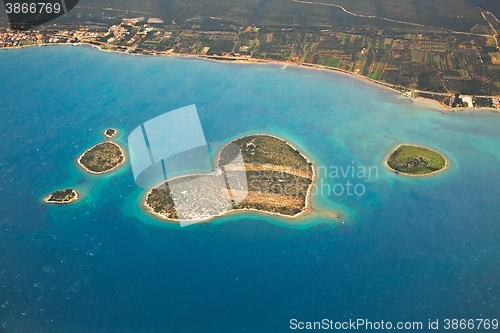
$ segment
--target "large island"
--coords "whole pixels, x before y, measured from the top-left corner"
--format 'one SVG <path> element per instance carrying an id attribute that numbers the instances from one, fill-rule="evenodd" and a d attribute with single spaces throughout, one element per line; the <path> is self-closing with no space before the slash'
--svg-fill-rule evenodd
<path id="1" fill-rule="evenodd" d="M 446 169 L 448 165 L 446 157 L 439 153 L 428 148 L 414 145 L 399 145 L 390 155 L 387 159 L 386 163 L 389 168 L 395 172 L 411 176 L 425 176 L 434 174 L 442 171 Z"/>
<path id="2" fill-rule="evenodd" d="M 144 201 L 144 206 L 156 216 L 162 219 L 174 221 L 179 220 L 179 215 L 174 203 L 182 203 L 183 216 L 182 220 L 203 220 L 224 214 L 231 211 L 244 210 L 252 210 L 290 217 L 294 217 L 306 211 L 310 205 L 309 200 L 309 191 L 314 180 L 315 174 L 312 164 L 304 155 L 284 140 L 267 135 L 250 135 L 233 141 L 222 149 L 219 154 L 216 173 L 208 175 L 194 175 L 184 176 L 172 179 L 147 192 Z M 236 165 L 232 163 L 241 151 L 244 162 Z M 173 190 L 179 188 L 183 190 Z"/>

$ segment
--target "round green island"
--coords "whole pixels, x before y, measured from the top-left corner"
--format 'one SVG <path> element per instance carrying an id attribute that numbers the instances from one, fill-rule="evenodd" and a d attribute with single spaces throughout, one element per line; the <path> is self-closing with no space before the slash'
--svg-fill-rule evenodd
<path id="1" fill-rule="evenodd" d="M 428 176 L 445 170 L 448 166 L 448 161 L 444 155 L 425 147 L 405 144 L 406 145 L 399 145 L 389 156 L 386 161 L 387 166 L 396 173 L 412 176 Z"/>

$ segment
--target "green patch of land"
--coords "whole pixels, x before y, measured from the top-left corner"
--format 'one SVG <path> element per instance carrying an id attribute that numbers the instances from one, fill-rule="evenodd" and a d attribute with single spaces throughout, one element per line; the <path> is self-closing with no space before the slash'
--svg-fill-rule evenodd
<path id="1" fill-rule="evenodd" d="M 61 204 L 68 204 L 75 201 L 79 199 L 79 193 L 76 191 L 72 189 L 65 189 L 67 190 L 62 190 L 56 191 L 50 195 L 45 198 L 44 197 L 44 202 L 48 203 Z"/>
<path id="2" fill-rule="evenodd" d="M 145 196 L 144 205 L 151 212 L 162 219 L 173 220 L 201 220 L 221 215 L 230 211 L 248 209 L 288 216 L 294 216 L 303 212 L 308 208 L 308 192 L 314 180 L 314 174 L 313 167 L 310 161 L 296 149 L 283 140 L 267 135 L 252 135 L 235 140 L 223 148 L 219 154 L 218 167 L 218 172 L 210 175 L 194 175 L 179 177 L 168 181 L 149 191 Z M 238 156 L 241 151 L 242 163 L 236 164 L 232 163 Z"/>
<path id="3" fill-rule="evenodd" d="M 77 163 L 87 172 L 95 174 L 100 174 L 111 171 L 123 163 L 125 159 L 125 155 L 121 147 L 115 143 L 109 141 L 100 143 L 89 149 L 78 158 Z"/>
<path id="4" fill-rule="evenodd" d="M 388 166 L 397 173 L 416 176 L 421 176 L 433 174 L 444 170 L 448 164 L 447 160 L 443 155 L 428 148 L 411 145 L 401 145 L 393 151 L 386 161 Z"/>

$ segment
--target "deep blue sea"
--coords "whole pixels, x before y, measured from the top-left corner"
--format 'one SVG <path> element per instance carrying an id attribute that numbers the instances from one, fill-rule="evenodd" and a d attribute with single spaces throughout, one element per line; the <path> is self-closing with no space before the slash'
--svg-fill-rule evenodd
<path id="1" fill-rule="evenodd" d="M 442 332 L 444 319 L 500 318 L 500 114 L 487 111 L 442 112 L 437 105 L 411 99 L 346 74 L 273 65 L 223 63 L 175 57 L 151 57 L 106 53 L 87 47 L 58 47 L 0 51 L 0 332 L 75 332 L 290 332 L 290 319 L 304 321 L 366 319 L 372 321 L 422 321 L 426 332 L 428 320 L 438 320 Z M 156 220 L 142 211 L 141 202 L 145 190 L 135 184 L 129 163 L 106 175 L 88 175 L 74 162 L 84 150 L 103 140 L 102 131 L 111 126 L 121 131 L 116 140 L 126 148 L 128 134 L 143 122 L 169 111 L 192 104 L 197 107 L 207 141 L 223 144 L 244 134 L 265 133 L 285 138 L 308 156 L 316 166 L 329 170 L 351 167 L 378 170 L 369 177 L 321 174 L 317 182 L 323 186 L 311 198 L 317 211 L 341 211 L 344 224 L 318 212 L 293 221 L 257 213 L 239 213 L 183 228 Z M 407 177 L 388 172 L 383 161 L 396 145 L 405 142 L 428 146 L 446 155 L 451 163 L 447 172 L 424 178 Z M 83 198 L 72 205 L 46 205 L 41 200 L 55 189 L 76 188 Z M 347 181 L 357 186 L 358 194 L 347 194 Z"/>

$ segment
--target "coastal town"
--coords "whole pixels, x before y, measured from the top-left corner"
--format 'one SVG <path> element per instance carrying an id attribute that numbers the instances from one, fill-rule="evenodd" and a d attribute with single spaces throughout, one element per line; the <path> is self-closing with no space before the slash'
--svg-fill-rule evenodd
<path id="1" fill-rule="evenodd" d="M 485 24 L 474 27 L 470 33 L 454 33 L 447 31 L 434 31 L 427 29 L 421 33 L 395 29 L 345 28 L 326 29 L 280 28 L 251 26 L 221 25 L 216 29 L 206 30 L 206 19 L 195 18 L 178 26 L 175 22 L 166 25 L 161 19 L 140 17 L 123 19 L 118 23 L 109 26 L 97 24 L 75 28 L 71 26 L 25 31 L 5 29 L 0 32 L 0 48 L 14 48 L 58 44 L 87 44 L 109 51 L 149 55 L 188 55 L 217 60 L 247 62 L 279 62 L 319 68 L 337 70 L 358 75 L 398 91 L 408 96 L 430 98 L 449 108 L 487 107 L 500 109 L 500 53 L 497 40 L 498 19 L 488 12 L 485 16 Z"/>

